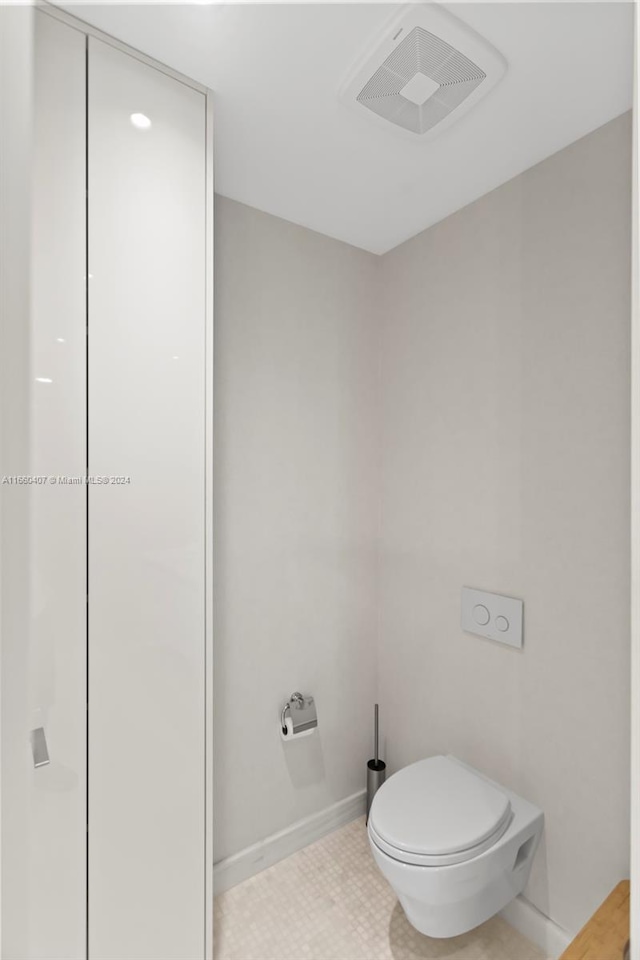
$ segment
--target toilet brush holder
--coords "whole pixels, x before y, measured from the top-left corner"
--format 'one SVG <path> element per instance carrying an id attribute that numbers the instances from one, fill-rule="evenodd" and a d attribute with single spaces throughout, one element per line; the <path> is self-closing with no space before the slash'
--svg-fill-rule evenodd
<path id="1" fill-rule="evenodd" d="M 379 731 L 378 704 L 375 704 L 374 711 L 374 758 L 369 760 L 367 764 L 367 783 L 366 806 L 366 821 L 368 822 L 369 814 L 372 802 L 377 791 L 384 782 L 386 775 L 386 765 L 383 761 L 379 759 Z"/>

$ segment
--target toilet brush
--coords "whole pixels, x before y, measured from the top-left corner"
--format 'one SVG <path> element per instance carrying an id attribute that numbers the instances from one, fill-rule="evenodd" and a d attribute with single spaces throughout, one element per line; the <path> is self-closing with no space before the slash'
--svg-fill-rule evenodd
<path id="1" fill-rule="evenodd" d="M 369 760 L 367 764 L 367 787 L 366 810 L 366 820 L 368 821 L 371 805 L 376 792 L 385 781 L 386 771 L 386 764 L 379 759 L 379 708 L 377 702 L 374 707 L 374 758 Z"/>

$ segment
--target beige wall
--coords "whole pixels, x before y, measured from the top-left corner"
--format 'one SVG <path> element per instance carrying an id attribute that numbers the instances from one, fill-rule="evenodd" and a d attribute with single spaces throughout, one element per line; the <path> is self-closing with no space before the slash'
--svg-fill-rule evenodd
<path id="1" fill-rule="evenodd" d="M 229 200 L 216 198 L 215 468 L 215 689 L 215 859 L 223 858 L 363 788 L 364 764 L 370 752 L 370 722 L 376 671 L 375 541 L 376 537 L 376 377 L 375 256 Z M 296 689 L 315 694 L 319 716 L 318 736 L 284 745 L 278 735 L 279 712 L 284 701 Z"/>
<path id="2" fill-rule="evenodd" d="M 540 805 L 546 814 L 546 830 L 528 890 L 529 899 L 566 929 L 575 930 L 628 869 L 629 689 L 629 474 L 630 118 L 627 114 L 574 144 L 388 254 L 383 260 L 382 389 L 381 608 L 379 662 L 386 754 L 392 770 L 430 753 L 451 752 Z M 460 631 L 460 588 L 464 584 L 525 599 L 525 647 L 520 652 Z"/>

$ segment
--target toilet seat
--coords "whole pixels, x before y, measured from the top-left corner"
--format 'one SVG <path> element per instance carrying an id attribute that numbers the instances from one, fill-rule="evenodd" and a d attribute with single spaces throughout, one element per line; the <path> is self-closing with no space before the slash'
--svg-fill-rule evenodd
<path id="1" fill-rule="evenodd" d="M 506 831 L 512 818 L 511 802 L 505 793 L 451 757 L 437 756 L 415 763 L 398 772 L 380 788 L 374 799 L 369 818 L 370 838 L 381 851 L 401 862 L 427 866 L 444 866 L 463 862 L 479 855 L 495 844 Z"/>

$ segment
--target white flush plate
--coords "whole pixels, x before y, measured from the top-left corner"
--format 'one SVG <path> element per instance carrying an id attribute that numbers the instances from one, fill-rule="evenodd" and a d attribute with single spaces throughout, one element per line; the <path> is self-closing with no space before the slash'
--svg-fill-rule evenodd
<path id="1" fill-rule="evenodd" d="M 523 601 L 512 598 L 463 587 L 462 591 L 461 622 L 462 629 L 468 632 L 519 648 L 523 646 Z"/>

